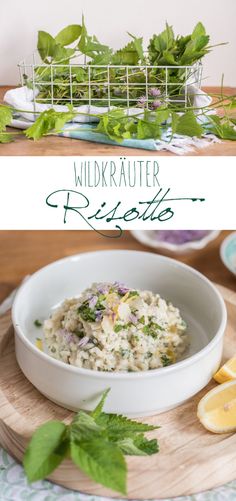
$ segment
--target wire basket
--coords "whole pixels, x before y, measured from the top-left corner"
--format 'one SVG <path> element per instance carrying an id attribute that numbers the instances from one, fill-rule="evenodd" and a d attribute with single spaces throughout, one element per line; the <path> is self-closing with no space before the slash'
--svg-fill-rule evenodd
<path id="1" fill-rule="evenodd" d="M 156 109 L 162 105 L 170 103 L 178 108 L 188 108 L 194 90 L 200 89 L 202 76 L 202 65 L 200 61 L 191 66 L 111 65 L 92 65 L 84 55 L 78 56 L 67 64 L 43 64 L 39 58 L 38 54 L 34 54 L 28 59 L 21 61 L 19 65 L 21 84 L 31 89 L 34 112 L 38 102 L 53 108 L 59 105 L 70 105 L 76 108 L 86 104 L 89 113 L 93 111 L 94 107 L 104 107 L 110 110 L 116 107 L 126 108 L 128 113 L 132 109 L 137 108 Z"/>

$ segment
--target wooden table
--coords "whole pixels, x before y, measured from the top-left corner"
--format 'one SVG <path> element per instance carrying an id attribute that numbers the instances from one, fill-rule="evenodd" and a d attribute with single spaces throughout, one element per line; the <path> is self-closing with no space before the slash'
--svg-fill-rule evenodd
<path id="1" fill-rule="evenodd" d="M 132 236 L 130 232 L 125 232 L 121 238 L 115 239 L 106 238 L 99 235 L 93 231 L 0 231 L 0 302 L 5 298 L 21 281 L 27 274 L 31 274 L 39 268 L 57 259 L 73 254 L 82 252 L 109 249 L 130 249 L 148 251 L 150 249 L 138 243 Z M 220 259 L 219 254 L 219 247 L 221 242 L 229 232 L 223 231 L 216 240 L 211 243 L 204 249 L 200 251 L 195 251 L 184 256 L 178 257 L 178 259 L 192 266 L 200 271 L 210 279 L 218 283 L 236 291 L 236 278 L 225 268 Z"/>
<path id="2" fill-rule="evenodd" d="M 39 156 L 43 155 L 48 156 L 67 156 L 71 155 L 90 156 L 123 155 L 121 156 L 141 155 L 150 156 L 154 155 L 163 156 L 173 156 L 173 153 L 163 152 L 155 152 L 118 146 L 114 146 L 67 138 L 62 138 L 51 136 L 36 142 L 30 141 L 20 135 L 15 142 L 3 145 L 0 145 L 0 156 L 11 156 L 18 155 Z M 232 156 L 236 155 L 236 141 L 225 141 L 219 144 L 214 144 L 206 148 L 196 150 L 188 154 L 191 156 Z M 220 88 L 214 87 L 203 89 L 208 92 L 214 94 L 220 93 Z M 225 94 L 231 95 L 236 94 L 236 88 L 224 88 Z M 0 87 L 0 103 L 6 91 L 9 87 Z"/>

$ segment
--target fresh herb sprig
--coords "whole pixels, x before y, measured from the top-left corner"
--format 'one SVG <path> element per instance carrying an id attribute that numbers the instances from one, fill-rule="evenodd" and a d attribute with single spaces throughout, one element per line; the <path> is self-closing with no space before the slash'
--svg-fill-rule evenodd
<path id="1" fill-rule="evenodd" d="M 161 138 L 162 134 L 170 128 L 172 131 L 172 135 L 176 133 L 192 137 L 201 137 L 205 134 L 212 133 L 221 139 L 236 141 L 236 120 L 232 114 L 236 107 L 236 95 L 230 96 L 215 95 L 213 104 L 200 108 L 196 108 L 192 107 L 179 113 L 177 109 L 171 104 L 166 107 L 161 107 L 156 111 L 142 110 L 138 115 L 128 116 L 124 110 L 119 108 L 95 117 L 100 121 L 93 129 L 89 129 L 95 138 L 97 133 L 101 133 L 118 143 L 122 142 L 125 139 L 157 139 Z M 29 139 L 37 140 L 45 136 L 62 132 L 64 125 L 70 121 L 76 116 L 83 115 L 94 117 L 93 114 L 86 113 L 81 113 L 69 107 L 67 112 L 57 112 L 53 109 L 42 112 L 31 126 L 25 131 L 21 131 L 7 132 L 6 127 L 11 124 L 14 113 L 21 113 L 25 110 L 20 110 L 4 105 L 0 105 L 0 143 L 5 143 L 13 141 L 19 135 L 24 135 Z M 214 109 L 223 109 L 224 113 L 222 116 L 211 114 Z M 200 124 L 197 119 L 197 113 L 205 118 Z M 86 125 L 82 128 L 80 124 L 79 130 L 87 130 Z"/>
<path id="2" fill-rule="evenodd" d="M 78 467 L 94 481 L 123 494 L 127 494 L 127 467 L 125 459 L 125 455 L 132 455 L 145 456 L 155 454 L 160 450 L 156 439 L 147 439 L 144 434 L 154 430 L 158 427 L 131 420 L 123 416 L 115 414 L 108 414 L 102 411 L 109 389 L 103 395 L 97 407 L 90 413 L 79 411 L 74 417 L 71 424 L 67 425 L 60 421 L 53 420 L 42 425 L 35 431 L 25 452 L 23 464 L 29 482 L 34 482 L 49 476 L 66 458 L 70 458 Z"/>
<path id="3" fill-rule="evenodd" d="M 160 100 L 164 103 L 164 92 L 166 85 L 166 69 L 162 66 L 173 66 L 168 69 L 169 95 L 176 96 L 183 94 L 183 86 L 193 70 L 186 71 L 185 66 L 191 66 L 213 49 L 209 45 L 210 38 L 201 22 L 196 25 L 192 33 L 186 36 L 175 36 L 173 29 L 167 22 L 164 31 L 159 34 L 154 34 L 149 42 L 147 52 L 144 48 L 142 37 L 137 37 L 129 33 L 131 39 L 126 46 L 116 51 L 110 47 L 99 42 L 96 36 L 89 36 L 83 16 L 81 25 L 69 25 L 58 33 L 55 37 L 44 31 L 39 31 L 37 49 L 44 66 L 35 67 L 34 82 L 25 75 L 25 84 L 31 89 L 35 84 L 39 92 L 36 101 L 51 103 L 52 95 L 52 75 L 53 77 L 53 100 L 55 104 L 64 104 L 73 100 L 74 106 L 86 104 L 90 98 L 94 105 L 107 106 L 110 98 L 114 106 L 127 107 L 127 102 L 134 106 L 144 105 L 147 98 L 151 108 L 157 106 Z M 76 64 L 68 65 L 78 56 L 86 57 L 89 62 L 86 66 Z M 129 82 L 129 97 L 127 101 L 127 73 L 126 66 L 129 66 L 128 78 Z M 146 78 L 153 87 L 147 95 Z M 109 72 L 109 91 L 107 86 L 108 77 Z M 88 90 L 88 81 L 92 84 Z M 105 66 L 109 65 L 109 70 Z"/>

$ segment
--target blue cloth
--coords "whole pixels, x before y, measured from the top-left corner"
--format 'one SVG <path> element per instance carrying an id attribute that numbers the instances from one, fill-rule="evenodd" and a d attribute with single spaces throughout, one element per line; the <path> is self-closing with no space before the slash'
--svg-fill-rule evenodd
<path id="1" fill-rule="evenodd" d="M 117 146 L 122 146 L 126 147 L 143 149 L 148 150 L 153 150 L 157 151 L 156 141 L 153 139 L 140 140 L 136 139 L 126 139 L 120 142 L 119 143 L 111 139 L 107 136 L 105 134 L 92 132 L 96 126 L 89 124 L 84 124 L 82 125 L 76 124 L 76 130 L 73 130 L 73 124 L 69 124 L 64 127 L 65 132 L 61 133 L 60 136 L 73 138 L 74 139 L 80 139 L 94 142 L 98 143 L 102 143 Z"/>

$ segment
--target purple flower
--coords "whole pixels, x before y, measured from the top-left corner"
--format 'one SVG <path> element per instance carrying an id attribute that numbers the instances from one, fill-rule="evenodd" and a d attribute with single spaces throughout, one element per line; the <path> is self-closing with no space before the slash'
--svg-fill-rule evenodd
<path id="1" fill-rule="evenodd" d="M 208 234 L 209 230 L 160 230 L 156 231 L 157 239 L 166 242 L 176 244 L 183 244 L 192 241 L 200 240 Z"/>
<path id="2" fill-rule="evenodd" d="M 89 308 L 94 308 L 96 305 L 98 300 L 97 296 L 91 296 L 89 300 Z"/>
<path id="3" fill-rule="evenodd" d="M 100 322 L 102 319 L 102 315 L 103 317 L 102 312 L 101 310 L 97 310 L 96 312 L 95 310 L 96 322 Z"/>
<path id="4" fill-rule="evenodd" d="M 114 285 L 116 288 L 119 294 L 125 295 L 130 289 L 125 286 L 124 284 L 117 282 L 115 282 Z"/>
<path id="5" fill-rule="evenodd" d="M 98 284 L 97 287 L 98 292 L 101 294 L 107 294 L 109 291 L 109 286 L 106 284 Z"/>
<path id="6" fill-rule="evenodd" d="M 142 96 L 138 99 L 137 106 L 143 108 L 145 107 L 147 103 L 147 99 L 146 96 Z"/>
<path id="7" fill-rule="evenodd" d="M 78 343 L 79 348 L 80 347 L 84 347 L 87 343 L 88 345 L 89 339 L 89 337 L 88 336 L 84 336 Z"/>
<path id="8" fill-rule="evenodd" d="M 137 318 L 132 312 L 129 317 L 129 321 L 133 323 L 134 324 L 138 323 L 137 322 Z"/>
<path id="9" fill-rule="evenodd" d="M 149 89 L 149 95 L 153 97 L 157 97 L 160 96 L 161 92 L 158 88 L 153 87 Z"/>
<path id="10" fill-rule="evenodd" d="M 154 110 L 158 108 L 162 105 L 161 101 L 157 100 L 154 100 L 151 105 L 151 108 Z"/>

